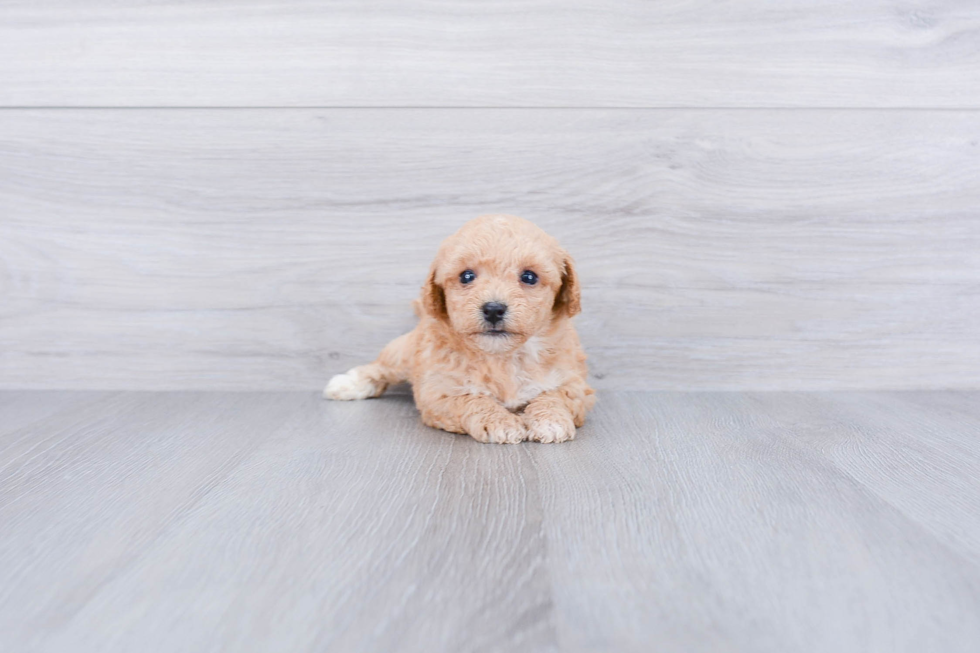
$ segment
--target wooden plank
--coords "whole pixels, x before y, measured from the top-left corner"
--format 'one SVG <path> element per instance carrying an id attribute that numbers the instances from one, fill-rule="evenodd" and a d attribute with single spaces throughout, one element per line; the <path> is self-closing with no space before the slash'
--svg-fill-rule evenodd
<path id="1" fill-rule="evenodd" d="M 817 452 L 889 504 L 924 527 L 948 548 L 980 568 L 980 521 L 974 517 L 980 513 L 980 493 L 975 487 L 980 476 L 980 409 L 969 415 L 950 413 L 943 409 L 946 401 L 969 398 L 974 405 L 980 404 L 980 394 L 975 392 L 953 393 L 902 393 L 766 394 L 752 395 L 749 400 L 754 409 L 780 424 L 793 423 L 794 428 L 773 433 L 784 438 L 787 444 L 808 452 Z"/>
<path id="2" fill-rule="evenodd" d="M 8 391 L 0 392 L 0 458 L 4 448 L 8 446 L 24 432 L 24 427 L 63 411 L 70 411 L 82 404 L 99 402 L 106 397 L 108 393 L 95 392 L 89 393 L 55 391 L 41 392 L 25 390 L 27 391 Z"/>
<path id="3" fill-rule="evenodd" d="M 920 404 L 934 413 L 964 417 L 980 422 L 980 403 L 976 399 L 975 392 L 968 391 L 924 392 L 896 393 L 903 401 L 915 404 Z"/>
<path id="4" fill-rule="evenodd" d="M 603 111 L 432 110 L 66 111 L 5 111 L 0 132 L 0 388 L 316 389 L 333 373 L 372 359 L 383 344 L 414 324 L 410 307 L 438 241 L 473 215 L 500 211 L 525 215 L 561 239 L 579 262 L 586 308 L 578 323 L 599 388 L 829 389 L 836 388 L 968 388 L 980 385 L 979 305 L 975 300 L 980 281 L 980 113 L 903 111 Z"/>
<path id="5" fill-rule="evenodd" d="M 353 404 L 330 402 L 309 393 L 290 423 L 270 438 L 159 539 L 145 548 L 140 559 L 119 573 L 57 632 L 45 633 L 48 648 L 93 651 L 145 649 L 192 651 L 228 650 L 249 651 L 415 651 L 554 650 L 554 633 L 550 624 L 550 589 L 545 567 L 540 505 L 528 451 L 515 447 L 481 445 L 472 439 L 422 427 L 409 396 Z M 212 402 L 216 415 L 229 411 L 222 403 Z M 266 402 L 258 395 L 249 395 L 258 406 Z"/>
<path id="6" fill-rule="evenodd" d="M 34 456 L 0 456 L 0 650 L 99 651 L 513 651 L 572 650 L 659 651 L 833 652 L 929 650 L 970 653 L 980 647 L 980 559 L 977 538 L 952 540 L 948 528 L 977 533 L 980 486 L 967 482 L 980 455 L 977 417 L 941 409 L 947 398 L 980 400 L 980 393 L 895 395 L 856 393 L 602 393 L 595 412 L 574 442 L 558 445 L 491 446 L 423 427 L 407 395 L 362 402 L 325 402 L 314 393 L 119 393 L 33 422 Z M 41 415 L 70 395 L 41 394 L 32 403 Z"/>
<path id="7" fill-rule="evenodd" d="M 814 452 L 791 442 L 801 429 L 807 430 L 808 411 L 795 411 L 805 400 L 787 394 L 766 397 L 767 408 L 791 401 L 785 409 L 770 412 L 738 393 L 694 394 L 605 393 L 592 420 L 569 446 L 532 448 L 544 508 L 549 576 L 554 586 L 555 626 L 563 650 L 643 651 L 655 642 L 657 651 L 891 651 L 936 647 L 944 650 L 971 651 L 980 643 L 980 568 L 944 545 L 891 503 L 895 493 L 883 487 L 878 496 Z M 938 494 L 949 450 L 933 450 L 923 464 L 905 467 L 907 484 L 937 503 L 949 497 Z M 878 408 L 857 421 L 836 411 L 821 425 L 828 439 L 846 441 L 858 449 L 881 412 Z M 879 449 L 890 465 L 902 463 L 902 453 Z M 978 502 L 980 491 L 975 483 L 965 490 L 964 501 Z M 960 428 L 976 428 L 976 422 L 961 421 Z M 965 515 L 975 529 L 976 512 Z M 868 457 L 853 464 L 870 468 Z M 896 420 L 905 412 L 896 404 Z"/>
<path id="8" fill-rule="evenodd" d="M 219 3 L 139 3 L 128 7 L 112 1 L 12 0 L 0 7 L 0 104 L 8 106 L 410 106 L 799 107 L 980 107 L 980 13 L 974 0 L 938 0 L 925 4 L 883 0 L 774 3 L 761 0 L 722 4 L 712 0 L 535 2 L 400 3 L 392 0 L 330 2 L 232 0 Z"/>
<path id="9" fill-rule="evenodd" d="M 39 420 L 23 428 L 22 437 L 3 439 L 15 445 L 0 448 L 0 589 L 0 650 L 34 650 L 41 635 L 55 633 L 72 619 L 103 586 L 145 554 L 151 543 L 183 521 L 191 510 L 263 440 L 289 420 L 306 398 L 301 395 L 219 395 L 120 393 Z"/>

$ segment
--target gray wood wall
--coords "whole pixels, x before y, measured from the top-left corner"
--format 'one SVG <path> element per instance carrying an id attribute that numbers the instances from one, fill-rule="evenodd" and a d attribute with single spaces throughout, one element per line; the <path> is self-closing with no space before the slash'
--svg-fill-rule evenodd
<path id="1" fill-rule="evenodd" d="M 719 2 L 333 2 L 118 3 L 22 0 L 0 3 L 0 388 L 314 389 L 333 373 L 372 358 L 386 341 L 412 326 L 411 302 L 440 239 L 480 212 L 511 212 L 533 219 L 562 240 L 579 261 L 586 309 L 578 321 L 598 388 L 774 389 L 979 387 L 980 376 L 980 6 L 973 0 L 902 1 Z"/>

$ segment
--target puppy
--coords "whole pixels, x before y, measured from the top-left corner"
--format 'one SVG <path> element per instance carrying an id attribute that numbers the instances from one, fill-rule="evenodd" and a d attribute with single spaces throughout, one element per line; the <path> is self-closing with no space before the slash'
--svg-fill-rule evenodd
<path id="1" fill-rule="evenodd" d="M 525 219 L 506 215 L 487 215 L 472 220 L 441 244 L 417 304 L 420 321 L 414 330 L 390 342 L 374 362 L 333 377 L 324 390 L 325 397 L 341 401 L 380 396 L 390 384 L 409 380 L 424 424 L 455 433 L 466 433 L 482 443 L 560 442 L 572 439 L 596 399 L 586 381 L 586 358 L 570 318 L 580 312 L 580 288 L 573 261 L 552 237 Z"/>

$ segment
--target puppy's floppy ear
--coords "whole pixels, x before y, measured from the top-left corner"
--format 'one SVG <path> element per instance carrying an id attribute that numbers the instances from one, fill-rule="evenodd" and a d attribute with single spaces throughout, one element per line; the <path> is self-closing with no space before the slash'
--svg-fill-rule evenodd
<path id="1" fill-rule="evenodd" d="M 566 252 L 562 264 L 562 284 L 556 295 L 553 309 L 556 314 L 561 314 L 571 318 L 581 312 L 581 299 L 580 288 L 574 262 Z"/>
<path id="2" fill-rule="evenodd" d="M 446 320 L 448 316 L 446 305 L 444 289 L 436 281 L 436 272 L 434 268 L 430 272 L 428 279 L 421 291 L 421 305 L 424 312 L 428 315 L 439 319 Z"/>

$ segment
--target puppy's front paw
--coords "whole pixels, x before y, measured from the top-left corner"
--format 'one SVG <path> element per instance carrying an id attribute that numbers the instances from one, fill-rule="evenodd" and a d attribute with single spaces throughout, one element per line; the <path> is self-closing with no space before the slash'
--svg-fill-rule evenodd
<path id="1" fill-rule="evenodd" d="M 551 410 L 534 410 L 531 406 L 524 412 L 524 421 L 528 434 L 528 440 L 544 443 L 555 443 L 567 441 L 574 439 L 576 430 L 572 417 L 567 411 L 563 412 Z"/>
<path id="2" fill-rule="evenodd" d="M 346 373 L 335 375 L 326 386 L 323 393 L 326 398 L 334 400 L 359 400 L 371 397 L 377 394 L 375 385 L 355 368 Z"/>
<path id="3" fill-rule="evenodd" d="M 510 413 L 488 416 L 476 421 L 468 430 L 469 434 L 475 439 L 481 442 L 488 443 L 514 444 L 524 441 L 527 437 L 525 426 L 519 417 Z"/>

